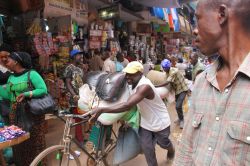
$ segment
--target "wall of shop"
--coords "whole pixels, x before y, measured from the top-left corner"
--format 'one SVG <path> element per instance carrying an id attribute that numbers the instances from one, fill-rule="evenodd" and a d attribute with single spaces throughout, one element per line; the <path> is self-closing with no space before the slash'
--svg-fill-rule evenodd
<path id="1" fill-rule="evenodd" d="M 79 25 L 83 25 L 88 24 L 88 7 L 87 3 L 82 3 L 81 0 L 69 0 L 65 1 L 57 0 L 45 0 L 44 18 L 47 18 L 56 17 L 70 15 L 73 21 L 76 21 Z"/>

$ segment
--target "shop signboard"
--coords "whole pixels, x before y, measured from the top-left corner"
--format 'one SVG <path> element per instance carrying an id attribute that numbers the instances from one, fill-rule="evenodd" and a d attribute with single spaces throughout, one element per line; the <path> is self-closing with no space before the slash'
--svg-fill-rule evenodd
<path id="1" fill-rule="evenodd" d="M 99 9 L 98 12 L 99 18 L 104 20 L 108 20 L 112 19 L 119 18 L 120 14 L 119 13 L 120 8 L 119 5 L 114 5 L 112 6 L 111 6 Z"/>
<path id="2" fill-rule="evenodd" d="M 44 16 L 45 18 L 56 17 L 62 16 L 69 15 L 71 16 L 72 20 L 76 21 L 79 25 L 83 25 L 88 23 L 88 14 L 87 3 L 82 2 L 82 0 L 45 0 L 45 5 Z"/>

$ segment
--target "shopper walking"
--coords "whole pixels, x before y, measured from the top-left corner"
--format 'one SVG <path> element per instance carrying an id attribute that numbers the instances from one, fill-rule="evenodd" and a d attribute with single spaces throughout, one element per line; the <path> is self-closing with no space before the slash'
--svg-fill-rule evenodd
<path id="1" fill-rule="evenodd" d="M 167 78 L 165 83 L 155 86 L 158 87 L 167 86 L 169 83 L 173 89 L 175 93 L 176 103 L 176 109 L 178 117 L 178 119 L 174 122 L 178 124 L 181 129 L 183 129 L 184 123 L 183 107 L 183 103 L 189 89 L 185 80 L 185 78 L 180 71 L 176 68 L 171 67 L 171 63 L 168 59 L 164 59 L 161 63 L 161 66 L 166 73 L 166 78 Z"/>

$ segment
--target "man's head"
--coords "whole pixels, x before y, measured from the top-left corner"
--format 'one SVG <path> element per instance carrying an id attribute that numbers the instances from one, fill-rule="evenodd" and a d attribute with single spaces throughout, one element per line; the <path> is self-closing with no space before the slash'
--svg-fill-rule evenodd
<path id="1" fill-rule="evenodd" d="M 70 56 L 72 60 L 73 58 L 74 63 L 77 64 L 81 64 L 83 56 L 82 57 L 82 52 L 78 50 L 74 49 L 70 52 Z"/>
<path id="2" fill-rule="evenodd" d="M 210 55 L 220 51 L 221 49 L 225 48 L 230 47 L 228 43 L 230 37 L 238 34 L 236 33 L 243 33 L 250 34 L 250 22 L 248 21 L 250 16 L 250 0 L 200 0 L 198 4 L 196 13 L 197 21 L 197 27 L 194 31 L 194 34 L 197 36 L 195 42 L 196 46 L 206 55 Z"/>
<path id="3" fill-rule="evenodd" d="M 168 59 L 164 59 L 161 63 L 161 66 L 165 72 L 169 72 L 172 64 L 171 63 Z"/>
<path id="4" fill-rule="evenodd" d="M 126 77 L 128 84 L 132 85 L 133 87 L 133 88 L 137 85 L 141 78 L 143 74 L 143 70 L 144 70 L 143 66 L 140 62 L 136 61 L 132 61 L 134 62 L 130 62 L 126 67 L 127 68 L 122 69 L 124 70 L 122 71 L 126 73 Z"/>
<path id="5" fill-rule="evenodd" d="M 191 54 L 190 57 L 190 62 L 194 67 L 196 65 L 198 61 L 198 57 L 199 57 L 197 53 L 195 52 Z"/>
<path id="6" fill-rule="evenodd" d="M 124 54 L 119 52 L 118 52 L 116 56 L 116 57 L 119 62 L 123 62 L 124 60 Z"/>

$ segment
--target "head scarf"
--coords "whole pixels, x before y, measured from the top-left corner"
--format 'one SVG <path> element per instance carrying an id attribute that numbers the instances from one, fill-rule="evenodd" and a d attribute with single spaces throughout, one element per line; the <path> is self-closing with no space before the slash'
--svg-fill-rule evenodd
<path id="1" fill-rule="evenodd" d="M 9 57 L 19 63 L 23 68 L 27 69 L 31 69 L 32 67 L 32 63 L 31 58 L 29 54 L 25 52 L 12 52 Z"/>

